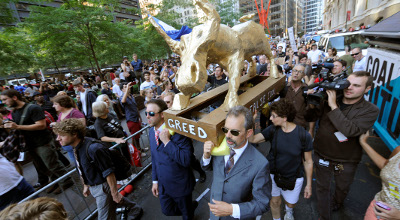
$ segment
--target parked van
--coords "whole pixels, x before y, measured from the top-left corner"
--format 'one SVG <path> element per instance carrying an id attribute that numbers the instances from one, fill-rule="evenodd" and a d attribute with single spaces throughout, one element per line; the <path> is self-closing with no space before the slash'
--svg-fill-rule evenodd
<path id="1" fill-rule="evenodd" d="M 8 83 L 10 85 L 12 85 L 17 86 L 18 84 L 23 85 L 27 84 L 29 82 L 24 78 L 22 78 L 20 79 L 9 80 Z"/>
<path id="2" fill-rule="evenodd" d="M 367 54 L 367 49 L 370 45 L 366 43 L 366 41 L 365 37 L 360 34 L 364 32 L 364 30 L 360 31 L 339 33 L 329 34 L 324 35 L 319 41 L 318 46 L 319 50 L 323 51 L 326 55 L 329 48 L 334 48 L 338 51 L 337 56 L 341 57 L 339 56 L 345 55 L 345 46 L 348 45 L 352 48 L 359 47 L 362 49 L 362 52 L 364 56 Z"/>

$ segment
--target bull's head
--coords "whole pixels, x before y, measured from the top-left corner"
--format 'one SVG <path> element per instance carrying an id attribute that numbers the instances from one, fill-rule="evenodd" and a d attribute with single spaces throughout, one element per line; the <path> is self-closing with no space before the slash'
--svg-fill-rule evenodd
<path id="1" fill-rule="evenodd" d="M 207 56 L 208 51 L 215 42 L 218 35 L 220 22 L 220 18 L 214 6 L 205 0 L 199 0 L 195 2 L 203 11 L 208 19 L 203 25 L 196 26 L 191 33 L 181 37 L 181 42 L 172 40 L 152 18 L 150 20 L 153 25 L 165 40 L 172 50 L 174 52 L 180 55 L 182 64 L 177 73 L 175 81 L 177 87 L 183 94 L 188 95 L 202 91 L 207 81 L 207 72 L 206 68 Z"/>

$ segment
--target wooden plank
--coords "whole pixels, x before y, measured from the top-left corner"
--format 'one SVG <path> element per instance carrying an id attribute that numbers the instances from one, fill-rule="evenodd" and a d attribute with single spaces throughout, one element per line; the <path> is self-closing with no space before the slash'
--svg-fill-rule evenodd
<path id="1" fill-rule="evenodd" d="M 207 102 L 208 101 L 213 99 L 222 93 L 227 92 L 227 88 L 225 89 L 220 87 L 227 86 L 229 85 L 227 84 L 196 97 L 192 99 L 196 101 L 191 102 L 189 110 L 173 111 L 165 111 L 164 114 L 167 128 L 171 129 L 178 133 L 202 142 L 211 141 L 215 144 L 219 144 L 225 136 L 221 129 L 224 124 L 227 112 L 220 108 L 215 109 L 214 111 L 206 115 L 198 121 L 195 121 L 189 118 L 185 118 L 184 115 L 187 117 L 196 115 L 197 111 L 194 110 L 203 104 L 212 104 Z M 259 76 L 255 76 L 260 78 L 241 77 L 245 79 L 240 82 L 244 83 L 249 81 L 257 83 L 254 87 L 246 89 L 244 93 L 239 96 L 239 103 L 244 106 L 248 107 L 253 112 L 261 107 L 277 95 L 278 92 L 284 88 L 285 78 L 284 76 L 277 79 L 271 78 L 261 81 L 263 77 Z M 192 115 L 190 111 L 195 113 Z"/>

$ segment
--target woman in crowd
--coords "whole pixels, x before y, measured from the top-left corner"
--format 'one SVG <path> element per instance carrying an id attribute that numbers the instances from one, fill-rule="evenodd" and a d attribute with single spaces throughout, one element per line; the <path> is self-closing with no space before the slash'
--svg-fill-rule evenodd
<path id="1" fill-rule="evenodd" d="M 131 77 L 130 71 L 133 71 L 133 67 L 129 61 L 124 57 L 124 59 L 121 65 L 121 69 L 122 69 L 120 76 L 121 80 L 128 81 L 132 81 L 133 77 L 132 75 Z"/>
<path id="2" fill-rule="evenodd" d="M 299 63 L 299 58 L 298 56 L 294 54 L 294 52 L 292 48 L 288 48 L 287 51 L 287 55 L 285 59 L 285 62 L 290 66 L 288 67 L 292 68 L 297 64 Z"/>
<path id="3" fill-rule="evenodd" d="M 111 99 L 110 99 L 108 95 L 102 94 L 97 97 L 96 102 L 101 101 L 105 102 L 107 104 L 109 111 L 109 113 L 112 117 L 117 118 L 118 118 L 116 113 L 113 107 L 113 103 Z"/>
<path id="4" fill-rule="evenodd" d="M 128 147 L 124 139 L 126 135 L 120 123 L 116 118 L 112 117 L 109 113 L 109 109 L 106 103 L 102 101 L 97 101 L 92 104 L 93 115 L 96 119 L 94 125 L 98 139 L 102 141 L 107 143 L 109 147 L 113 146 L 115 144 L 120 144 L 119 147 L 122 151 L 123 155 L 130 161 L 130 155 Z"/>
<path id="5" fill-rule="evenodd" d="M 161 94 L 161 98 L 163 98 L 163 97 L 166 93 L 171 91 L 173 90 L 173 86 L 172 82 L 168 79 L 164 81 L 162 85 L 162 88 L 163 92 Z"/>
<path id="6" fill-rule="evenodd" d="M 145 99 L 144 104 L 146 105 L 148 101 L 154 98 L 154 93 L 152 89 L 150 88 L 148 88 L 144 90 Z"/>
<path id="7" fill-rule="evenodd" d="M 58 118 L 57 122 L 70 118 L 76 118 L 80 120 L 86 127 L 86 122 L 84 114 L 77 109 L 74 101 L 71 97 L 64 95 L 60 95 L 62 96 L 56 96 L 53 100 L 53 106 L 57 112 L 59 112 Z M 68 154 L 71 160 L 75 163 L 75 159 L 72 146 L 62 146 L 62 147 Z M 56 122 L 54 122 L 49 125 L 53 126 Z"/>
<path id="8" fill-rule="evenodd" d="M 381 171 L 380 175 L 382 182 L 382 190 L 376 194 L 374 198 L 371 202 L 366 212 L 364 220 L 374 220 L 378 219 L 391 220 L 400 220 L 400 200 L 399 196 L 400 180 L 400 146 L 397 146 L 392 152 L 388 159 L 384 158 L 371 147 L 367 142 L 369 136 L 368 132 L 360 136 L 360 143 L 362 147 L 368 155 L 378 167 Z"/>
<path id="9" fill-rule="evenodd" d="M 272 185 L 272 196 L 270 204 L 272 215 L 274 219 L 280 219 L 281 194 L 286 203 L 285 208 L 286 212 L 285 219 L 294 219 L 293 214 L 293 209 L 297 202 L 298 202 L 304 179 L 304 170 L 307 182 L 304 191 L 304 198 L 310 198 L 312 193 L 312 174 L 313 170 L 312 151 L 313 149 L 311 136 L 304 128 L 293 123 L 296 112 L 294 105 L 289 101 L 285 99 L 281 99 L 273 103 L 270 108 L 272 125 L 268 127 L 260 133 L 251 137 L 248 142 L 259 143 L 267 141 L 271 141 L 271 149 L 268 158 L 270 165 Z"/>
<path id="10" fill-rule="evenodd" d="M 337 52 L 336 48 L 329 48 L 327 52 L 328 55 L 324 58 L 324 61 L 328 61 L 326 60 L 331 59 L 333 61 L 337 60 L 340 58 L 337 56 Z"/>

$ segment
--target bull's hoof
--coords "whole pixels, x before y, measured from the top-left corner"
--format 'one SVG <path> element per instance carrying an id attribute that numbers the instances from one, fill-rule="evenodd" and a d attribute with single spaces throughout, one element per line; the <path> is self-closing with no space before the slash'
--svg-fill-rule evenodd
<path id="1" fill-rule="evenodd" d="M 180 93 L 178 95 L 177 93 L 174 97 L 173 106 L 172 104 L 171 110 L 182 110 L 188 107 L 190 102 L 190 95 L 188 96 L 183 95 L 185 94 Z"/>

